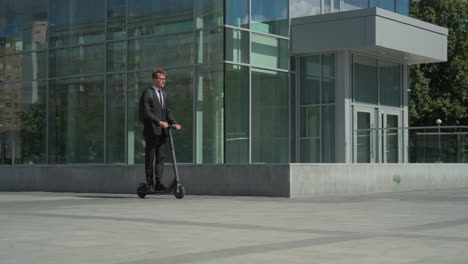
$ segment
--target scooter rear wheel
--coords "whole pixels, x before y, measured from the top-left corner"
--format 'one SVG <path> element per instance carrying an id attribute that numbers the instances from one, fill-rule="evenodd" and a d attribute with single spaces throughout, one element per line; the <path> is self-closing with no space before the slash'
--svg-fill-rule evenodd
<path id="1" fill-rule="evenodd" d="M 185 188 L 183 186 L 179 186 L 179 188 L 176 187 L 174 190 L 174 196 L 178 199 L 182 199 L 184 197 L 185 193 Z"/>
<path id="2" fill-rule="evenodd" d="M 137 194 L 139 198 L 145 198 L 146 194 L 146 187 L 144 186 L 139 186 L 137 190 Z"/>

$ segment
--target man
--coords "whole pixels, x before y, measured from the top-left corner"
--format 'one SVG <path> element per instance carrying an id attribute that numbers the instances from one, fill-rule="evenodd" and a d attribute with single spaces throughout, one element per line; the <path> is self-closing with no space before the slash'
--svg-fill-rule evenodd
<path id="1" fill-rule="evenodd" d="M 176 122 L 172 114 L 167 94 L 163 89 L 165 86 L 167 73 L 163 68 L 155 68 L 152 73 L 153 86 L 145 89 L 142 94 L 143 106 L 143 118 L 144 128 L 143 133 L 145 140 L 145 171 L 147 184 L 150 191 L 158 190 L 161 191 L 166 189 L 162 182 L 165 158 L 164 146 L 167 140 L 167 128 L 171 125 L 180 130 L 181 126 Z M 153 171 L 155 176 L 156 183 L 154 186 L 153 175 Z"/>

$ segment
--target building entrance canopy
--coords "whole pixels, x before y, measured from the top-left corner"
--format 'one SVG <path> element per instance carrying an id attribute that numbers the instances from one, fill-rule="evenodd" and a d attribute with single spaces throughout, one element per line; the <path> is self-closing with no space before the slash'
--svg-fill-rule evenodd
<path id="1" fill-rule="evenodd" d="M 448 29 L 378 8 L 370 8 L 343 12 L 297 18 L 291 19 L 291 51 L 292 55 L 310 54 L 341 50 L 349 50 L 397 60 L 405 64 L 414 64 L 442 62 L 447 60 L 447 43 Z"/>

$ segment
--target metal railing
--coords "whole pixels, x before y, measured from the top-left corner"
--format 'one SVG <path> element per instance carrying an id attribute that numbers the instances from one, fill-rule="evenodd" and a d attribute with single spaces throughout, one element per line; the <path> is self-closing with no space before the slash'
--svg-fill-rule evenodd
<path id="1" fill-rule="evenodd" d="M 391 163 L 398 162 L 421 163 L 468 163 L 468 126 L 432 126 L 428 127 L 416 127 L 382 128 L 358 129 L 354 131 L 355 162 L 374 162 Z"/>

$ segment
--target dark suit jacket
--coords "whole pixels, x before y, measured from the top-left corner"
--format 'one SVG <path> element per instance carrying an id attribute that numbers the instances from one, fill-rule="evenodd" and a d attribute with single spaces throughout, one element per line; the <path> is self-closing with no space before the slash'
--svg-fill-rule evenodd
<path id="1" fill-rule="evenodd" d="M 143 94 L 144 106 L 144 128 L 143 133 L 144 137 L 150 139 L 154 139 L 155 137 L 166 136 L 167 134 L 159 123 L 160 121 L 167 122 L 171 125 L 172 124 L 176 124 L 176 121 L 173 116 L 171 111 L 170 106 L 169 100 L 166 92 L 162 88 L 163 100 L 163 106 L 161 106 L 158 96 L 152 86 L 150 86 L 144 90 Z"/>

